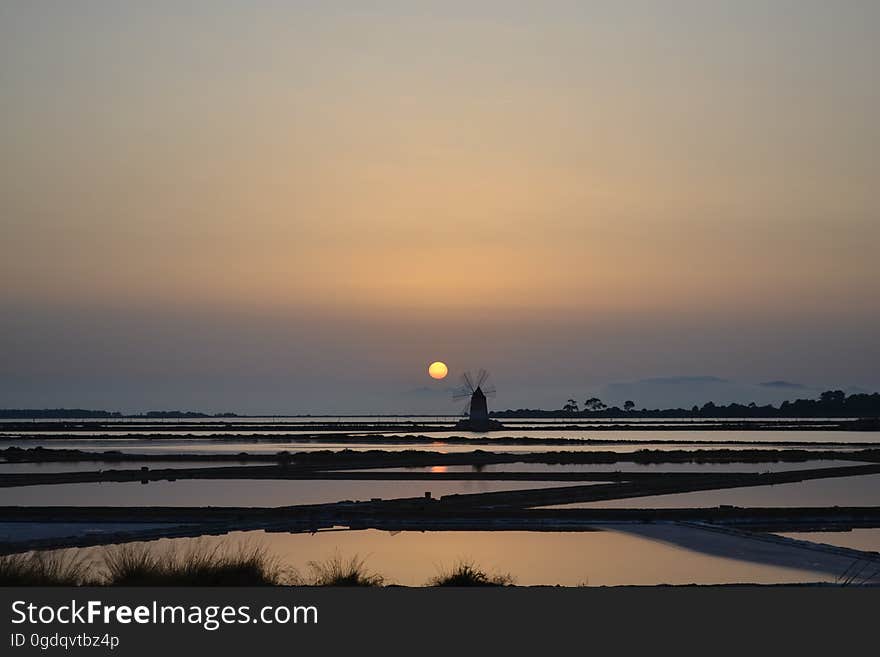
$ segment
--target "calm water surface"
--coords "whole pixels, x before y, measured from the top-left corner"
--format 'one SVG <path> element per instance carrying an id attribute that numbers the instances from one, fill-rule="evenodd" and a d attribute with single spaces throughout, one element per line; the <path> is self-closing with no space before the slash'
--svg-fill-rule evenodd
<path id="1" fill-rule="evenodd" d="M 628 438 L 627 442 L 615 444 L 511 445 L 493 444 L 476 444 L 458 445 L 445 443 L 438 438 L 437 442 L 414 444 L 393 444 L 378 439 L 352 443 L 330 442 L 304 442 L 269 440 L 238 440 L 202 438 L 185 439 L 181 438 L 157 439 L 117 437 L 101 439 L 77 438 L 59 440 L 33 439 L 0 439 L 0 449 L 8 447 L 60 449 L 74 449 L 86 451 L 119 451 L 131 454 L 162 454 L 171 456 L 175 454 L 248 453 L 309 452 L 330 450 L 335 451 L 343 450 L 362 451 L 378 449 L 388 451 L 426 451 L 446 453 L 462 453 L 477 450 L 499 453 L 527 453 L 569 451 L 602 451 L 631 452 L 643 449 L 663 450 L 728 449 L 780 449 L 768 443 L 759 446 L 734 444 L 717 441 L 710 445 L 666 444 Z M 855 450 L 861 448 L 814 441 L 794 448 L 812 450 L 822 449 Z M 865 437 L 850 433 L 847 440 L 865 442 Z M 781 437 L 777 433 L 777 440 L 801 440 L 800 436 Z M 642 432 L 638 432 L 638 438 L 646 438 Z M 729 441 L 732 436 L 724 434 Z"/>
<path id="2" fill-rule="evenodd" d="M 0 474 L 54 473 L 65 472 L 75 472 L 109 470 L 126 470 L 139 469 L 143 466 L 153 469 L 176 468 L 235 467 L 245 466 L 271 465 L 251 462 L 216 462 L 176 461 L 171 458 L 166 461 L 134 461 L 114 462 L 92 461 L 60 462 L 31 462 L 17 463 L 0 461 Z"/>
<path id="3" fill-rule="evenodd" d="M 530 463 L 491 464 L 482 466 L 460 465 L 413 467 L 377 468 L 355 470 L 351 472 L 467 472 L 613 472 L 617 471 L 650 472 L 775 472 L 814 468 L 859 465 L 859 461 L 829 460 L 818 460 L 797 463 L 693 463 L 641 464 L 624 462 L 609 464 L 552 464 Z M 99 461 L 12 463 L 0 462 L 0 474 L 54 473 L 111 470 L 136 470 L 143 466 L 153 469 L 174 468 L 196 468 L 245 466 L 258 467 L 272 464 L 255 462 L 220 462 L 176 461 L 171 457 L 166 461 L 128 461 L 116 463 Z"/>
<path id="4" fill-rule="evenodd" d="M 795 483 L 694 492 L 562 505 L 556 508 L 663 508 L 716 507 L 722 505 L 731 505 L 745 507 L 817 507 L 840 506 L 880 506 L 880 474 L 850 477 L 814 480 Z"/>
<path id="5" fill-rule="evenodd" d="M 181 480 L 172 482 L 155 481 L 144 484 L 136 482 L 107 482 L 28 486 L 0 489 L 0 504 L 20 506 L 250 506 L 268 507 L 335 502 L 345 500 L 360 500 L 422 497 L 427 490 L 435 497 L 456 493 L 474 493 L 572 485 L 568 482 L 513 482 L 479 481 L 442 482 L 307 480 Z"/>
<path id="6" fill-rule="evenodd" d="M 383 444 L 383 438 L 401 438 L 419 435 L 427 436 L 439 442 L 453 437 L 483 438 L 494 439 L 516 437 L 547 439 L 585 439 L 651 443 L 658 440 L 703 441 L 722 444 L 730 441 L 746 441 L 760 443 L 791 442 L 814 443 L 880 443 L 880 432 L 862 432 L 825 430 L 741 431 L 673 430 L 654 429 L 636 430 L 609 430 L 573 429 L 567 430 L 515 429 L 482 434 L 457 431 L 441 431 L 422 434 L 412 431 L 390 432 L 350 432 L 343 430 L 292 430 L 258 432 L 240 431 L 228 431 L 221 428 L 207 430 L 185 429 L 179 431 L 126 428 L 125 432 L 88 431 L 76 432 L 5 432 L 0 435 L 0 446 L 45 444 L 62 446 L 58 439 L 41 442 L 40 436 L 71 435 L 75 437 L 63 440 L 64 446 L 89 438 L 109 443 L 120 440 L 147 439 L 152 435 L 173 435 L 181 438 L 206 439 L 221 435 L 230 442 L 240 437 L 245 445 L 262 437 L 283 444 L 329 433 L 327 440 L 332 440 L 332 435 L 342 433 L 363 439 L 364 444 Z M 291 440 L 282 440 L 278 437 L 286 437 Z"/>
<path id="7" fill-rule="evenodd" d="M 414 467 L 375 468 L 358 470 L 368 472 L 539 472 L 544 473 L 567 472 L 617 472 L 622 471 L 652 473 L 679 472 L 700 473 L 723 472 L 778 472 L 818 468 L 850 466 L 862 464 L 858 461 L 830 460 L 817 460 L 796 463 L 778 462 L 754 463 L 673 463 L 645 464 L 626 462 L 595 464 L 566 464 L 520 463 L 489 464 L 480 466 L 468 465 L 449 465 Z"/>
<path id="8" fill-rule="evenodd" d="M 880 552 L 880 528 L 857 528 L 849 531 L 831 532 L 802 532 L 780 533 L 780 535 L 802 540 L 872 552 Z"/>
<path id="9" fill-rule="evenodd" d="M 512 574 L 519 585 L 651 585 L 655 584 L 778 583 L 831 581 L 849 562 L 809 551 L 674 526 L 653 526 L 649 531 L 620 525 L 598 531 L 578 532 L 468 531 L 391 533 L 374 530 L 323 531 L 311 534 L 236 532 L 224 537 L 201 537 L 200 544 L 262 544 L 296 570 L 307 574 L 307 561 L 321 561 L 338 553 L 345 558 L 357 555 L 366 559 L 368 568 L 385 576 L 392 583 L 414 586 L 423 585 L 440 570 L 452 567 L 458 560 L 470 560 L 489 572 Z M 192 545 L 194 539 L 164 539 L 146 544 L 158 550 Z"/>

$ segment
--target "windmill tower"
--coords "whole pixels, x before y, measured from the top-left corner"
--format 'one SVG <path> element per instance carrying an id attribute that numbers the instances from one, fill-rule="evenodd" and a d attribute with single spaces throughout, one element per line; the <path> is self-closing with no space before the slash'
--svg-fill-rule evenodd
<path id="1" fill-rule="evenodd" d="M 501 428 L 501 423 L 490 419 L 488 410 L 487 397 L 494 396 L 495 388 L 491 384 L 487 384 L 489 374 L 485 369 L 481 369 L 476 375 L 466 372 L 462 375 L 462 385 L 453 394 L 453 399 L 468 399 L 462 413 L 468 417 L 458 422 L 456 427 L 473 431 L 485 431 Z"/>

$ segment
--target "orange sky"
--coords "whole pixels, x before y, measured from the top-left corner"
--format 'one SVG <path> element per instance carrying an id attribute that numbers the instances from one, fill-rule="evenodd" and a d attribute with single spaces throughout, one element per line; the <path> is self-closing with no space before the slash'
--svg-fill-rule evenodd
<path id="1" fill-rule="evenodd" d="M 386 360 L 388 401 L 435 357 L 505 371 L 505 362 L 470 363 L 500 329 L 533 380 L 561 364 L 546 352 L 578 331 L 601 353 L 576 353 L 579 371 L 560 383 L 583 390 L 619 378 L 699 372 L 747 378 L 798 377 L 873 385 L 856 343 L 805 368 L 802 354 L 829 348 L 817 326 L 833 315 L 838 344 L 879 325 L 876 247 L 880 236 L 877 199 L 880 96 L 875 82 L 880 12 L 875 3 L 746 2 L 727 5 L 697 2 L 649 3 L 435 3 L 416 10 L 408 4 L 225 2 L 136 6 L 97 2 L 78 4 L 17 3 L 0 8 L 0 78 L 4 121 L 0 125 L 0 265 L 2 302 L 28 322 L 58 326 L 76 311 L 95 318 L 146 313 L 155 317 L 237 317 L 224 331 L 308 318 L 315 332 L 295 339 L 324 346 L 329 325 L 346 346 L 361 338 L 338 327 L 369 325 Z M 695 363 L 682 351 L 624 366 L 612 347 L 620 331 L 595 326 L 643 327 L 642 343 L 664 348 L 663 326 L 676 322 L 706 338 L 706 357 Z M 24 354 L 0 389 L 15 395 L 17 379 L 40 380 L 37 371 L 66 372 L 56 361 L 34 364 L 57 347 L 9 325 L 2 336 Z M 375 374 L 373 357 L 345 347 L 347 367 L 329 374 L 327 383 Z M 803 351 L 782 355 L 762 337 L 784 325 Z M 753 337 L 731 358 L 726 333 L 733 324 L 749 326 Z M 126 369 L 101 361 L 99 377 L 87 384 L 98 395 L 110 374 L 126 379 Z M 194 338 L 170 331 L 146 350 L 177 349 Z M 425 338 L 409 347 L 380 340 L 409 326 Z M 212 360 L 248 347 L 230 337 Z M 454 327 L 469 327 L 457 344 L 438 337 Z M 525 327 L 540 313 L 555 317 L 545 328 Z M 86 336 L 112 330 L 98 320 Z M 89 351 L 71 337 L 73 351 Z"/>

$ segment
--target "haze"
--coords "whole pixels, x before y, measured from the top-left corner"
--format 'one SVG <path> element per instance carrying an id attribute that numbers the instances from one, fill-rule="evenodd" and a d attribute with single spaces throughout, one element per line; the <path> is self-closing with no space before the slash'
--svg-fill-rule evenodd
<path id="1" fill-rule="evenodd" d="M 778 379 L 812 386 L 878 388 L 880 319 L 877 248 L 880 239 L 880 85 L 880 3 L 868 1 L 654 2 L 217 2 L 3 2 L 0 6 L 0 298 L 2 302 L 0 407 L 179 408 L 250 413 L 455 411 L 446 389 L 463 369 L 487 367 L 499 391 L 496 407 L 560 406 L 565 400 L 646 378 L 710 375 L 749 385 Z M 434 383 L 425 370 L 433 359 L 449 363 L 451 379 Z"/>

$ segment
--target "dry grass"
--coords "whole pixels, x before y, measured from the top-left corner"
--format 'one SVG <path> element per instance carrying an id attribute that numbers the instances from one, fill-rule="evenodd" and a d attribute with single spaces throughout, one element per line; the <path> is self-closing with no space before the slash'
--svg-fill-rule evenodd
<path id="1" fill-rule="evenodd" d="M 515 581 L 511 574 L 490 574 L 482 570 L 472 562 L 465 560 L 460 560 L 449 570 L 442 570 L 428 582 L 429 586 L 441 587 L 448 586 L 482 586 L 486 587 L 509 586 L 513 585 Z"/>
<path id="2" fill-rule="evenodd" d="M 260 545 L 217 543 L 213 547 L 196 540 L 184 548 L 174 547 L 160 550 L 156 544 L 128 544 L 104 548 L 91 559 L 86 551 L 66 550 L 26 553 L 0 557 L 0 586 L 263 586 L 296 585 L 346 587 L 378 587 L 387 584 L 385 577 L 368 569 L 365 559 L 356 555 L 347 559 L 338 552 L 325 560 L 307 562 L 308 574 L 302 578 L 296 571 L 285 568 Z M 440 572 L 428 582 L 428 586 L 513 586 L 514 578 L 508 574 L 489 574 L 471 562 L 462 559 L 449 570 Z"/>
<path id="3" fill-rule="evenodd" d="M 366 567 L 365 560 L 356 555 L 347 560 L 337 553 L 323 561 L 309 561 L 308 566 L 311 577 L 305 581 L 301 580 L 297 583 L 315 586 L 339 586 L 372 587 L 383 586 L 386 580 L 382 575 L 372 572 Z"/>
<path id="4" fill-rule="evenodd" d="M 106 570 L 106 584 L 122 586 L 268 586 L 285 584 L 286 573 L 277 560 L 270 556 L 264 547 L 243 545 L 233 550 L 221 543 L 211 548 L 197 542 L 184 550 L 169 549 L 163 553 L 144 545 L 126 545 L 109 548 L 104 552 L 104 563 Z"/>
<path id="5" fill-rule="evenodd" d="M 92 585 L 100 583 L 93 575 L 92 565 L 88 559 L 71 551 L 64 550 L 51 552 L 31 552 L 0 557 L 0 586 L 71 586 Z"/>

